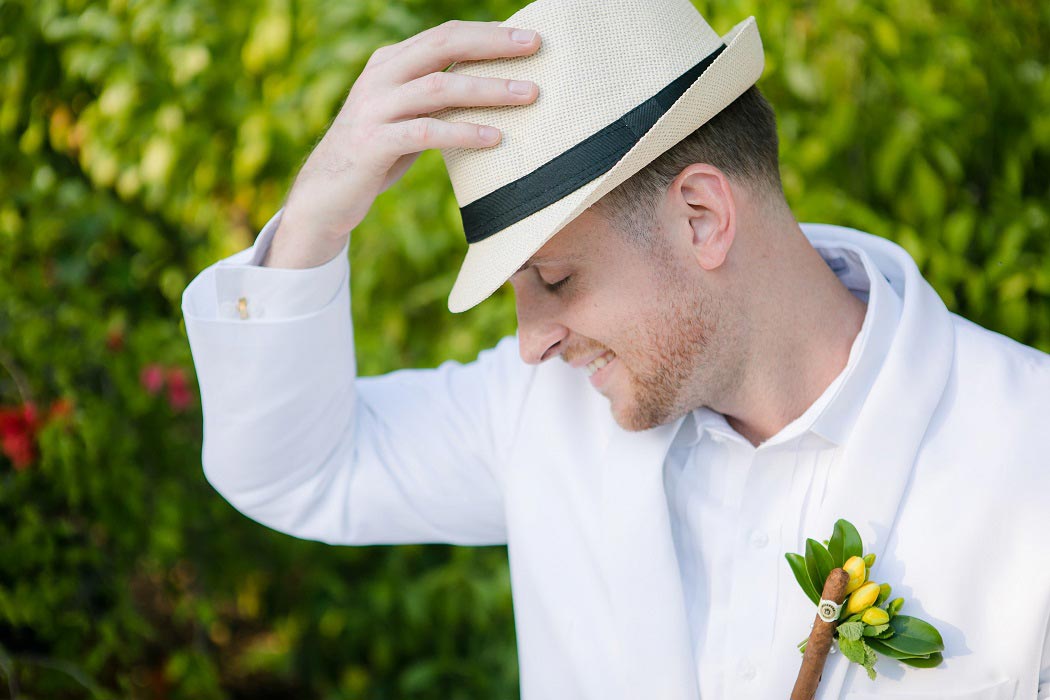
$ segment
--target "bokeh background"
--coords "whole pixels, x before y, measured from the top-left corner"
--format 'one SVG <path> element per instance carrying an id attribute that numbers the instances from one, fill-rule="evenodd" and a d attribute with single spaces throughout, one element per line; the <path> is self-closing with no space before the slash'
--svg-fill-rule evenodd
<path id="1" fill-rule="evenodd" d="M 502 0 L 0 0 L 0 633 L 0 698 L 515 698 L 519 681 L 505 549 L 420 546 L 348 548 L 292 539 L 245 519 L 212 490 L 202 475 L 199 397 L 180 313 L 180 293 L 198 270 L 246 246 L 280 204 L 301 162 L 324 131 L 372 51 L 452 18 L 502 21 L 520 5 Z M 902 243 L 952 310 L 1025 343 L 1050 352 L 1050 3 L 1033 0 L 783 0 L 726 0 L 696 4 L 719 33 L 754 13 L 764 40 L 767 62 L 760 86 L 778 111 L 785 191 L 800 220 L 848 224 Z M 464 315 L 449 315 L 444 302 L 465 248 L 457 206 L 439 153 L 429 150 L 374 207 L 352 236 L 352 292 L 359 366 L 364 374 L 471 358 L 516 327 L 509 288 Z"/>

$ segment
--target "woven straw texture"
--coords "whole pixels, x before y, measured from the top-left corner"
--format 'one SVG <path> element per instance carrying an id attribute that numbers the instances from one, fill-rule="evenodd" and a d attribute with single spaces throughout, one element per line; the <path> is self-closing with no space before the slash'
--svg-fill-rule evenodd
<path id="1" fill-rule="evenodd" d="M 753 17 L 742 22 L 719 38 L 688 0 L 536 0 L 500 25 L 534 29 L 541 35 L 541 49 L 529 56 L 456 63 L 449 71 L 471 75 L 530 80 L 539 85 L 539 97 L 530 105 L 454 107 L 432 113 L 438 119 L 493 125 L 502 131 L 501 143 L 491 148 L 453 148 L 441 150 L 457 201 L 461 207 L 521 177 L 605 127 L 647 99 L 725 42 L 728 46 L 717 59 L 612 169 L 561 199 L 484 240 L 470 245 L 448 301 L 451 312 L 464 311 L 488 297 L 556 232 L 600 198 L 691 133 L 757 81 L 763 66 L 762 46 Z"/>

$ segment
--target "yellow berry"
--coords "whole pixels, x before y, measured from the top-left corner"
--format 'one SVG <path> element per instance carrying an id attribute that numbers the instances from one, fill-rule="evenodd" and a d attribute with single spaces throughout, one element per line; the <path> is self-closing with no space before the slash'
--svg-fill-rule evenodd
<path id="1" fill-rule="evenodd" d="M 857 556 L 852 556 L 844 563 L 843 568 L 849 576 L 849 581 L 846 590 L 846 595 L 850 594 L 859 588 L 866 581 L 866 568 L 863 559 Z"/>
<path id="2" fill-rule="evenodd" d="M 851 615 L 862 611 L 869 607 L 876 601 L 881 589 L 879 584 L 874 582 L 869 581 L 852 593 L 849 598 L 846 611 L 847 615 Z"/>
<path id="3" fill-rule="evenodd" d="M 861 621 L 869 625 L 875 626 L 884 624 L 889 621 L 889 615 L 887 611 L 877 607 L 870 607 L 862 613 Z"/>

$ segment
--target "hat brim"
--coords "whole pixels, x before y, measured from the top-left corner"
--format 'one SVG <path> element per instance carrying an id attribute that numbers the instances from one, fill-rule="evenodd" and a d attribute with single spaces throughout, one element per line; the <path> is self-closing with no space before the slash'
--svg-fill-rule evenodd
<path id="1" fill-rule="evenodd" d="M 602 197 L 683 139 L 727 106 L 756 82 L 762 73 L 764 56 L 754 16 L 739 23 L 721 38 L 727 47 L 629 151 L 608 171 L 561 199 L 481 241 L 470 244 L 448 299 L 448 309 L 454 313 L 466 311 L 492 295 L 537 251 L 562 228 Z"/>

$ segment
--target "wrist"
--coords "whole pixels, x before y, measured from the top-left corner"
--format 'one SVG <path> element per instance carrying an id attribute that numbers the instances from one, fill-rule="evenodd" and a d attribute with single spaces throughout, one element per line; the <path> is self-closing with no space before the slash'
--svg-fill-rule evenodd
<path id="1" fill-rule="evenodd" d="M 329 261 L 342 251 L 347 242 L 349 231 L 346 227 L 339 230 L 324 226 L 297 216 L 295 212 L 285 209 L 261 265 L 267 267 L 304 269 L 319 266 Z"/>

